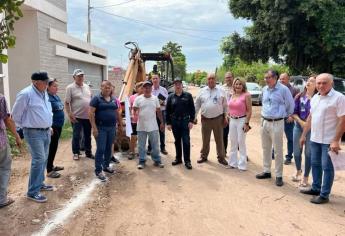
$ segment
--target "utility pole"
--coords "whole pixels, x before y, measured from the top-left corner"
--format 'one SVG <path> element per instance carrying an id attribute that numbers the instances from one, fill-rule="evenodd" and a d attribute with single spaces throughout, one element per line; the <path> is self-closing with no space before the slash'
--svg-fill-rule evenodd
<path id="1" fill-rule="evenodd" d="M 90 16 L 92 7 L 90 5 L 90 0 L 88 0 L 88 27 L 87 38 L 87 42 L 90 43 L 91 43 L 91 21 Z"/>

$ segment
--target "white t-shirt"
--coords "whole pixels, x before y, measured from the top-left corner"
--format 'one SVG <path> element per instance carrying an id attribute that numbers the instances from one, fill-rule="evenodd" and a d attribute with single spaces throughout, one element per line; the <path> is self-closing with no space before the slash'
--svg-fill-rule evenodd
<path id="1" fill-rule="evenodd" d="M 152 95 L 148 98 L 144 97 L 144 95 L 139 95 L 134 101 L 133 107 L 137 108 L 139 109 L 139 113 L 137 127 L 137 131 L 142 131 L 149 132 L 153 131 L 158 130 L 158 125 L 156 119 L 156 112 L 157 108 L 160 108 L 159 100 L 156 96 Z"/>
<path id="2" fill-rule="evenodd" d="M 345 96 L 338 92 L 333 89 L 325 96 L 321 96 L 317 94 L 312 97 L 311 102 L 311 110 L 310 112 L 312 117 L 311 124 L 311 141 L 318 143 L 325 144 L 330 144 L 333 140 L 336 134 L 336 128 L 340 117 L 345 115 Z"/>

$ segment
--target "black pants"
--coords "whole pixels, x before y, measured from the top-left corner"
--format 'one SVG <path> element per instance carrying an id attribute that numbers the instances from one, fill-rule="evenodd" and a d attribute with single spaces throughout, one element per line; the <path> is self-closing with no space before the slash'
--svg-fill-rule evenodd
<path id="1" fill-rule="evenodd" d="M 190 159 L 190 131 L 188 127 L 189 119 L 180 120 L 172 119 L 172 130 L 175 141 L 176 159 L 178 161 L 182 161 L 182 144 L 183 146 L 183 151 L 184 163 L 186 164 L 191 162 Z"/>
<path id="2" fill-rule="evenodd" d="M 225 153 L 227 153 L 228 140 L 229 130 L 229 123 L 225 128 L 224 126 L 223 133 L 223 141 L 224 145 Z"/>
<path id="3" fill-rule="evenodd" d="M 72 150 L 73 154 L 80 154 L 80 137 L 81 129 L 83 130 L 84 138 L 84 144 L 86 157 L 87 156 L 92 154 L 91 149 L 92 149 L 91 144 L 91 124 L 89 120 L 87 119 L 81 119 L 77 118 L 77 122 L 73 124 L 72 123 L 73 131 L 72 146 Z"/>
<path id="4" fill-rule="evenodd" d="M 51 140 L 49 148 L 49 151 L 47 163 L 47 171 L 48 173 L 52 171 L 54 167 L 53 163 L 54 161 L 58 146 L 58 142 L 62 131 L 62 127 L 52 127 L 53 131 L 53 135 L 51 136 Z"/>

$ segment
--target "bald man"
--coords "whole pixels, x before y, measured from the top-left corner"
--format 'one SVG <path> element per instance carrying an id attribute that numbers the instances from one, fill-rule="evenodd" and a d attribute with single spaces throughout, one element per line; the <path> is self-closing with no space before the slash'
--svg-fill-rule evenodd
<path id="1" fill-rule="evenodd" d="M 291 114 L 290 116 L 284 118 L 284 131 L 287 141 L 287 154 L 285 158 L 284 164 L 287 165 L 291 164 L 291 161 L 293 157 L 293 138 L 294 120 Z M 299 93 L 299 89 L 292 86 L 291 87 L 289 75 L 286 73 L 282 73 L 279 78 L 279 81 L 289 89 L 293 98 Z"/>
<path id="2" fill-rule="evenodd" d="M 301 147 L 305 142 L 307 132 L 311 129 L 310 145 L 313 183 L 310 190 L 300 190 L 301 193 L 316 196 L 309 201 L 315 204 L 321 204 L 329 202 L 329 198 L 334 178 L 334 168 L 330 157 L 328 153 L 330 151 L 337 153 L 340 149 L 340 141 L 341 137 L 344 132 L 345 122 L 345 96 L 333 89 L 333 76 L 330 74 L 324 73 L 316 76 L 316 89 L 318 90 L 318 94 L 314 95 L 311 101 L 311 110 L 302 134 L 300 141 Z"/>
<path id="3" fill-rule="evenodd" d="M 227 103 L 226 96 L 224 90 L 216 86 L 216 77 L 214 73 L 207 74 L 207 86 L 201 89 L 199 94 L 196 100 L 195 104 L 196 116 L 201 109 L 202 140 L 202 146 L 200 159 L 196 162 L 201 163 L 208 161 L 208 156 L 210 149 L 210 137 L 213 130 L 214 138 L 216 143 L 217 155 L 218 162 L 223 165 L 227 165 L 228 164 L 225 158 L 225 153 L 223 139 L 223 128 L 228 124 L 227 113 Z"/>

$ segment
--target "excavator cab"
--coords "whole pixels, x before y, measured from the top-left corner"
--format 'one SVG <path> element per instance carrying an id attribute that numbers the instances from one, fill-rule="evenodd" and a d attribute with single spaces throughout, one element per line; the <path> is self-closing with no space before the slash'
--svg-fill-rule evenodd
<path id="1" fill-rule="evenodd" d="M 174 72 L 174 68 L 172 56 L 168 53 L 141 53 L 141 58 L 145 64 L 146 61 L 153 61 L 157 62 L 157 64 L 153 66 L 152 74 L 153 73 L 157 73 L 159 74 L 161 79 L 160 81 L 160 85 L 168 90 L 169 94 L 173 90 Z"/>

